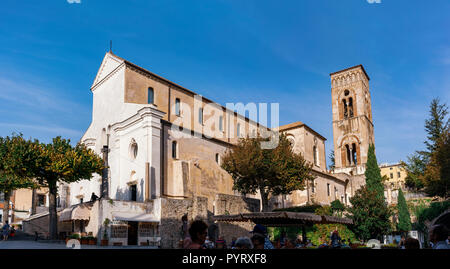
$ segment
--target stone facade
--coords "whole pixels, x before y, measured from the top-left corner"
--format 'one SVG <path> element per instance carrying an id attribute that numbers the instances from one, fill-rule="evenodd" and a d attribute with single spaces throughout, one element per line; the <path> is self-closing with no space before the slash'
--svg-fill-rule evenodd
<path id="1" fill-rule="evenodd" d="M 359 175 L 364 174 L 367 157 L 368 148 L 370 144 L 374 144 L 374 128 L 371 107 L 371 100 L 369 88 L 369 78 L 362 65 L 336 72 L 331 74 L 332 113 L 333 127 L 333 138 L 335 157 L 335 172 L 342 172 L 354 175 Z"/>
<path id="2" fill-rule="evenodd" d="M 406 170 L 402 167 L 400 163 L 395 164 L 380 164 L 380 171 L 382 176 L 387 176 L 388 180 L 384 182 L 385 188 L 385 198 L 389 204 L 396 204 L 398 196 L 398 189 L 402 189 L 405 195 L 406 188 L 405 183 L 407 175 Z"/>
<path id="3" fill-rule="evenodd" d="M 92 204 L 89 221 L 74 220 L 67 232 L 90 232 L 100 240 L 104 232 L 104 220 L 111 219 L 111 226 L 106 231 L 110 239 L 110 244 L 152 244 L 167 248 L 177 247 L 180 239 L 181 216 L 187 214 L 190 221 L 199 218 L 210 223 L 209 236 L 216 239 L 221 234 L 229 242 L 232 236 L 248 235 L 253 225 L 249 223 L 213 223 L 211 216 L 223 214 L 234 214 L 259 211 L 261 207 L 258 194 L 245 197 L 234 191 L 232 178 L 220 165 L 220 156 L 242 137 L 252 133 L 260 126 L 251 120 L 205 98 L 200 98 L 193 92 L 108 52 L 105 56 L 92 86 L 93 104 L 92 122 L 80 141 L 107 160 L 108 167 L 104 182 L 101 175 L 95 175 L 91 179 L 60 186 L 60 196 L 64 206 L 75 207 L 88 201 L 93 193 L 101 197 L 103 183 L 108 187 L 104 197 Z M 294 146 L 294 152 L 301 154 L 312 164 L 315 179 L 305 184 L 305 188 L 286 196 L 271 197 L 271 208 L 303 205 L 307 203 L 328 204 L 337 198 L 347 204 L 349 198 L 362 183 L 361 174 L 367 156 L 367 145 L 373 141 L 373 128 L 367 78 L 362 66 L 332 74 L 333 124 L 335 149 L 342 149 L 343 145 L 355 143 L 355 163 L 347 165 L 343 159 L 336 158 L 336 173 L 327 172 L 325 138 L 303 123 L 298 122 L 279 127 L 279 131 L 286 133 Z M 353 97 L 351 118 L 343 117 L 339 110 L 342 106 L 341 100 Z M 347 103 L 345 110 L 348 116 L 349 107 Z"/>

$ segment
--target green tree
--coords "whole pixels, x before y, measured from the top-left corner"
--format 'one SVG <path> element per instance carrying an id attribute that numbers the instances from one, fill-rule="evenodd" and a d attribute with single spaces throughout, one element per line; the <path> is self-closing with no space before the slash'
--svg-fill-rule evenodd
<path id="1" fill-rule="evenodd" d="M 331 208 L 333 215 L 335 215 L 339 217 L 342 217 L 342 214 L 346 208 L 345 209 L 345 205 L 339 200 L 337 199 L 330 203 L 331 207 Z"/>
<path id="2" fill-rule="evenodd" d="M 368 154 L 368 159 L 367 159 L 365 175 L 366 185 L 369 190 L 373 190 L 376 191 L 380 198 L 384 200 L 384 186 L 382 182 L 382 178 L 379 166 L 378 165 L 375 153 L 375 149 L 373 144 L 369 145 Z"/>
<path id="3" fill-rule="evenodd" d="M 423 158 L 423 156 L 416 152 L 412 155 L 407 157 L 408 161 L 401 163 L 402 167 L 406 170 L 407 174 L 405 181 L 405 186 L 414 191 L 418 191 L 424 188 L 424 179 L 423 177 L 426 166 L 426 162 Z"/>
<path id="4" fill-rule="evenodd" d="M 329 166 L 329 169 L 332 171 L 334 171 L 335 167 L 335 154 L 334 150 L 332 150 L 329 155 L 330 160 L 331 162 Z"/>
<path id="5" fill-rule="evenodd" d="M 424 175 L 425 182 L 426 184 L 425 191 L 428 195 L 433 196 L 439 196 L 447 199 L 450 195 L 450 128 L 445 130 L 436 143 L 436 148 L 432 153 L 430 157 L 430 161 L 426 168 Z"/>
<path id="6" fill-rule="evenodd" d="M 448 112 L 448 108 L 446 104 L 441 104 L 439 98 L 434 98 L 430 105 L 430 116 L 425 122 L 425 131 L 427 132 L 428 136 L 427 135 L 428 140 L 424 142 L 428 151 L 422 151 L 420 152 L 428 161 L 431 156 L 432 152 L 436 150 L 438 142 L 443 132 L 447 129 L 449 125 L 450 119 L 446 120 L 445 119 Z"/>
<path id="7" fill-rule="evenodd" d="M 438 181 L 438 175 L 434 169 L 428 169 L 427 178 L 425 178 L 425 173 L 431 160 L 434 151 L 436 151 L 441 137 L 450 126 L 450 118 L 446 119 L 448 112 L 448 108 L 446 104 L 441 104 L 440 98 L 434 98 L 430 105 L 429 118 L 425 120 L 425 130 L 427 134 L 427 139 L 424 143 L 427 149 L 422 151 L 417 151 L 412 155 L 408 157 L 408 162 L 403 165 L 407 172 L 406 185 L 413 190 L 417 191 L 422 189 L 427 186 L 427 181 L 431 182 Z M 433 186 L 427 190 L 432 193 L 433 193 L 434 186 Z M 432 166 L 436 166 L 434 163 Z"/>
<path id="8" fill-rule="evenodd" d="M 406 232 L 410 231 L 412 227 L 410 215 L 408 208 L 402 189 L 400 188 L 398 191 L 398 199 L 397 203 L 398 215 L 398 221 L 397 230 L 402 232 Z"/>
<path id="9" fill-rule="evenodd" d="M 38 141 L 22 140 L 14 146 L 14 158 L 16 171 L 24 171 L 17 176 L 24 178 L 32 178 L 38 181 L 39 185 L 45 187 L 49 187 L 49 234 L 51 239 L 57 239 L 57 214 L 56 207 L 57 189 L 58 183 L 63 182 L 69 183 L 84 180 L 88 180 L 92 177 L 93 173 L 101 173 L 103 166 L 103 162 L 101 158 L 83 144 L 78 144 L 74 147 L 70 144 L 70 140 L 63 139 L 58 136 L 52 140 L 52 143 L 45 144 Z"/>
<path id="10" fill-rule="evenodd" d="M 275 195 L 288 194 L 295 190 L 303 190 L 305 182 L 314 178 L 311 174 L 311 164 L 307 163 L 302 155 L 293 152 L 291 144 L 284 134 L 279 135 L 279 142 L 277 147 L 273 149 L 262 149 L 260 142 L 266 141 L 259 136 L 256 138 L 241 138 L 236 145 L 226 152 L 222 159 L 222 168 L 226 170 L 232 177 L 234 181 L 233 189 L 237 190 L 244 194 L 248 193 L 255 194 L 258 190 L 261 196 L 263 211 L 269 211 L 269 194 Z"/>
<path id="11" fill-rule="evenodd" d="M 329 242 L 330 238 L 330 233 L 337 229 L 342 240 L 346 240 L 346 242 L 355 242 L 356 238 L 355 234 L 345 225 L 341 224 L 316 224 L 309 228 L 308 228 L 306 233 L 307 237 L 314 245 L 318 246 L 325 242 L 321 241 L 324 239 Z"/>
<path id="12" fill-rule="evenodd" d="M 10 199 L 14 191 L 18 189 L 27 188 L 34 188 L 38 186 L 33 180 L 19 176 L 24 173 L 23 172 L 15 170 L 15 158 L 14 160 L 16 146 L 20 144 L 23 139 L 22 135 L 14 135 L 11 137 L 7 136 L 6 138 L 0 137 L 0 192 L 3 193 L 4 202 L 4 206 L 3 213 L 5 217 L 5 220 L 7 220 L 9 215 L 9 209 Z M 26 159 L 28 155 L 25 151 L 23 155 Z"/>
<path id="13" fill-rule="evenodd" d="M 333 214 L 333 212 L 331 206 L 327 205 L 325 205 L 320 207 L 314 210 L 316 211 L 314 213 L 321 216 L 332 216 Z"/>
<path id="14" fill-rule="evenodd" d="M 349 199 L 353 207 L 348 208 L 348 217 L 353 220 L 353 230 L 357 236 L 365 241 L 371 238 L 381 238 L 382 235 L 390 232 L 390 219 L 391 213 L 383 199 L 381 199 L 377 191 L 373 189 L 368 188 L 368 186 L 363 186 L 355 192 L 355 195 Z"/>

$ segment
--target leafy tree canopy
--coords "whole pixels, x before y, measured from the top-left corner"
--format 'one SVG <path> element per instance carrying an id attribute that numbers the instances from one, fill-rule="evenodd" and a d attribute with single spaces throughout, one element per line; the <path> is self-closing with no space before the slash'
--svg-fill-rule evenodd
<path id="1" fill-rule="evenodd" d="M 430 158 L 430 162 L 427 166 L 424 175 L 425 185 L 426 183 L 425 191 L 428 195 L 433 196 L 439 196 L 447 199 L 450 195 L 450 130 L 446 129 L 436 143 L 436 149 L 432 153 Z"/>
<path id="2" fill-rule="evenodd" d="M 222 166 L 232 177 L 234 181 L 234 189 L 239 191 L 244 194 L 249 193 L 254 194 L 258 191 L 260 192 L 264 211 L 268 211 L 269 207 L 268 198 L 269 194 L 275 195 L 288 194 L 295 190 L 302 190 L 306 181 L 314 178 L 311 174 L 311 169 L 312 165 L 306 162 L 302 155 L 294 153 L 290 141 L 287 139 L 285 134 L 280 134 L 278 146 L 273 149 L 265 149 L 261 148 L 261 142 L 265 141 L 264 138 L 242 138 L 230 150 L 226 152 L 222 159 Z"/>
<path id="3" fill-rule="evenodd" d="M 369 188 L 366 185 L 357 190 L 354 196 L 349 199 L 353 207 L 348 208 L 349 216 L 353 221 L 353 229 L 358 238 L 365 240 L 373 238 L 379 238 L 384 234 L 389 233 L 391 227 L 389 217 L 392 215 L 383 198 L 381 200 L 377 191 Z"/>

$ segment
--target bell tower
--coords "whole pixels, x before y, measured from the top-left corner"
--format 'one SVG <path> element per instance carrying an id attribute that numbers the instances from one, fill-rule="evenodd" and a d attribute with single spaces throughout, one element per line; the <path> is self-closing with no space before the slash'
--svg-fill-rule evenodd
<path id="1" fill-rule="evenodd" d="M 329 74 L 331 79 L 333 136 L 335 160 L 335 173 L 346 173 L 352 175 L 359 175 L 364 174 L 367 158 L 368 148 L 370 144 L 374 144 L 374 127 L 372 118 L 371 103 L 369 84 L 370 79 L 362 65 L 359 65 Z"/>

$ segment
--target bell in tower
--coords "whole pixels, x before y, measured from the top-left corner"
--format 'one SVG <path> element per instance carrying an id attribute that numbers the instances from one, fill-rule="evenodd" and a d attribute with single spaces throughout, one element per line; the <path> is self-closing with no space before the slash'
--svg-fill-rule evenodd
<path id="1" fill-rule="evenodd" d="M 374 143 L 374 137 L 373 133 L 374 127 L 372 120 L 369 84 L 370 79 L 362 65 L 359 65 L 330 74 L 331 80 L 333 137 L 335 157 L 335 173 L 345 173 L 353 175 L 359 175 L 365 173 L 365 164 L 367 160 L 367 154 L 369 145 Z"/>

